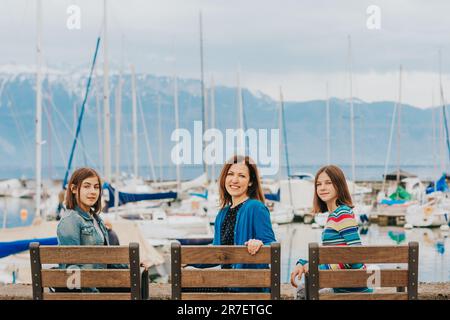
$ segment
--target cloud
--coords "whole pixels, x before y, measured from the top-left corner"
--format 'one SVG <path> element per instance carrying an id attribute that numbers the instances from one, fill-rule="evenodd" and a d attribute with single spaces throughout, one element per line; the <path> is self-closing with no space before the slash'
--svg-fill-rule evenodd
<path id="1" fill-rule="evenodd" d="M 250 80 L 250 86 L 262 85 L 260 89 L 277 86 L 281 82 L 286 83 L 286 95 L 322 97 L 324 81 L 341 81 L 348 67 L 348 35 L 352 36 L 352 68 L 355 74 L 369 81 L 359 83 L 355 91 L 367 95 L 360 98 L 371 101 L 373 94 L 389 98 L 392 94 L 391 79 L 401 63 L 407 72 L 414 73 L 414 87 L 430 92 L 432 88 L 428 81 L 437 70 L 439 47 L 444 53 L 450 51 L 450 20 L 446 18 L 450 8 L 449 1 L 439 0 L 430 3 L 417 0 L 378 1 L 364 0 L 333 1 L 265 0 L 194 0 L 190 1 L 174 0 L 110 0 L 108 20 L 109 56 L 112 63 L 119 63 L 123 49 L 126 62 L 135 64 L 137 71 L 159 74 L 172 74 L 175 67 L 180 76 L 199 78 L 199 10 L 203 12 L 205 72 L 217 74 L 217 79 L 230 77 L 239 63 Z M 103 16 L 102 1 L 76 0 L 43 0 L 44 10 L 43 46 L 46 63 L 86 65 L 90 62 L 96 37 L 101 29 Z M 0 22 L 0 40 L 3 44 L 0 56 L 0 64 L 12 62 L 35 63 L 35 0 L 1 0 L 0 12 L 9 12 Z M 73 4 L 80 6 L 82 15 L 81 30 L 66 29 L 67 7 Z M 381 13 L 381 30 L 369 30 L 366 26 L 367 16 L 366 8 L 374 4 L 380 7 Z M 425 97 L 414 92 L 404 97 L 419 105 L 425 105 Z M 450 73 L 450 62 L 443 60 L 443 73 Z M 308 89 L 303 90 L 292 80 L 300 79 Z"/>

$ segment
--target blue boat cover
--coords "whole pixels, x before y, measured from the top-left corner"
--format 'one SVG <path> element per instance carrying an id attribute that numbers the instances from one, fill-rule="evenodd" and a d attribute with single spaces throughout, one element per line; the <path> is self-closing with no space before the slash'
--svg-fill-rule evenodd
<path id="1" fill-rule="evenodd" d="M 444 173 L 441 177 L 436 183 L 437 184 L 432 183 L 431 185 L 426 188 L 426 194 L 429 194 L 436 191 L 448 192 L 449 190 L 449 188 L 446 181 L 446 174 Z"/>
<path id="2" fill-rule="evenodd" d="M 29 245 L 33 242 L 37 242 L 41 245 L 56 245 L 58 244 L 57 239 L 56 237 L 52 237 L 50 238 L 30 239 L 14 241 L 10 242 L 0 242 L 0 258 L 2 258 L 10 255 L 19 253 L 25 251 L 29 250 Z"/>
<path id="3" fill-rule="evenodd" d="M 403 204 L 406 203 L 406 200 L 396 200 L 388 199 L 384 199 L 379 203 L 389 205 L 399 204 Z"/>
<path id="4" fill-rule="evenodd" d="M 276 194 L 270 193 L 264 194 L 264 195 L 266 199 L 267 200 L 271 201 L 275 201 L 279 202 L 280 200 L 280 190 L 279 188 Z"/>
<path id="5" fill-rule="evenodd" d="M 125 204 L 129 202 L 134 202 L 148 200 L 177 199 L 177 193 L 170 191 L 171 192 L 156 193 L 146 194 L 142 193 L 138 194 L 128 193 L 119 192 L 119 205 Z M 103 188 L 107 189 L 109 193 L 108 208 L 114 207 L 115 199 L 115 190 L 109 183 L 104 183 Z"/>

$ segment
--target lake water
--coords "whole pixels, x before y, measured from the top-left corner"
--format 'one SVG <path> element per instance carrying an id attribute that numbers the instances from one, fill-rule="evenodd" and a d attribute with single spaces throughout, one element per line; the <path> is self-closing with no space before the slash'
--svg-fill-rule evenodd
<path id="1" fill-rule="evenodd" d="M 382 180 L 385 168 L 383 164 L 370 164 L 366 165 L 356 165 L 355 170 L 356 180 L 377 181 Z M 436 165 L 431 164 L 425 165 L 402 165 L 401 169 L 417 175 L 421 179 L 429 181 L 439 178 L 442 173 Z M 4 179 L 19 178 L 34 179 L 35 171 L 35 167 L 26 167 L 4 166 L 0 168 L 0 179 Z M 203 165 L 181 165 L 181 180 L 187 180 L 194 179 L 203 173 Z M 176 180 L 176 168 L 174 164 L 169 166 L 155 166 L 155 173 L 158 180 L 161 176 L 165 180 Z M 50 171 L 46 168 L 43 169 L 43 179 L 48 179 L 51 171 L 51 179 L 63 179 L 66 169 L 65 167 L 56 166 Z M 308 172 L 314 174 L 322 166 L 319 164 L 315 165 L 291 165 L 291 173 L 300 172 Z M 148 180 L 152 179 L 150 166 L 139 166 L 139 175 Z M 348 178 L 351 176 L 351 165 L 345 164 L 338 164 L 342 169 Z M 287 167 L 283 165 L 280 169 L 282 177 L 287 177 Z M 132 172 L 131 166 L 121 166 L 121 172 Z M 221 165 L 215 166 L 215 178 L 220 174 Z M 387 172 L 392 172 L 396 170 L 396 166 L 390 165 Z M 101 173 L 101 168 L 93 167 Z M 279 176 L 275 175 L 267 178 L 276 178 Z M 212 169 L 209 167 L 210 175 Z"/>
<path id="2" fill-rule="evenodd" d="M 372 223 L 366 232 L 360 230 L 362 242 L 366 245 L 378 245 L 382 244 L 391 245 L 399 243 L 406 244 L 410 241 L 416 241 L 420 243 L 419 252 L 419 280 L 425 282 L 446 282 L 450 281 L 450 246 L 449 233 L 441 231 L 439 228 L 435 229 L 423 228 L 419 229 L 407 230 L 396 227 L 381 227 Z M 281 243 L 282 249 L 282 267 L 281 278 L 282 282 L 288 282 L 290 273 L 298 258 L 307 258 L 308 254 L 307 249 L 310 242 L 320 242 L 322 229 L 313 229 L 310 225 L 306 225 L 302 223 L 293 223 L 285 225 L 275 226 L 274 229 L 277 239 Z M 0 198 L 0 228 L 7 228 L 31 225 L 34 218 L 34 202 L 31 200 L 7 198 Z M 25 208 L 29 214 L 21 217 L 20 211 Z"/>

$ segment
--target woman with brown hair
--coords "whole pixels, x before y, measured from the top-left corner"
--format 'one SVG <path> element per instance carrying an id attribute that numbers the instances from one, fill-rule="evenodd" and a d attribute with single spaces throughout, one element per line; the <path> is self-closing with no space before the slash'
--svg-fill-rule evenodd
<path id="1" fill-rule="evenodd" d="M 315 177 L 315 190 L 313 202 L 313 213 L 330 212 L 322 234 L 322 245 L 345 246 L 361 245 L 361 240 L 358 231 L 358 225 L 356 221 L 352 210 L 353 204 L 346 180 L 343 172 L 338 166 L 331 165 L 320 168 Z M 296 266 L 291 274 L 291 284 L 297 288 L 296 278 L 301 279 L 302 275 L 308 273 L 308 261 L 303 259 L 299 259 Z M 365 269 L 365 264 L 320 264 L 318 268 L 322 270 L 337 269 Z M 350 292 L 371 292 L 370 288 L 334 288 L 333 291 L 341 293 Z"/>
<path id="2" fill-rule="evenodd" d="M 249 253 L 253 255 L 257 253 L 261 246 L 270 244 L 276 241 L 270 218 L 270 213 L 263 201 L 265 201 L 257 166 L 249 156 L 240 156 L 234 155 L 223 167 L 219 179 L 219 192 L 221 209 L 218 214 L 215 221 L 215 232 L 213 245 L 246 245 Z M 231 265 L 225 265 L 221 268 L 266 268 L 268 265 L 250 265 L 235 264 Z"/>

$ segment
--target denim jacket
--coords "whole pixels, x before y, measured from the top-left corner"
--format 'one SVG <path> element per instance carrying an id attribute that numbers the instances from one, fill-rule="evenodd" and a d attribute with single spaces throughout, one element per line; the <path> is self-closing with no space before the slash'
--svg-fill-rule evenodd
<path id="1" fill-rule="evenodd" d="M 93 216 L 82 210 L 77 206 L 75 210 L 67 210 L 65 214 L 58 224 L 57 231 L 58 244 L 63 246 L 96 245 L 109 245 L 108 233 L 103 221 L 98 215 L 94 214 Z M 79 268 L 84 269 L 107 269 L 107 264 L 84 264 L 82 265 L 78 265 Z M 102 232 L 100 235 L 94 225 L 94 215 Z M 111 268 L 127 268 L 127 265 L 112 265 Z M 61 268 L 67 268 L 67 265 L 61 265 Z"/>
<path id="2" fill-rule="evenodd" d="M 67 210 L 58 225 L 57 232 L 58 244 L 64 246 L 97 245 L 101 246 L 105 245 L 109 245 L 108 233 L 103 221 L 96 213 L 92 216 L 88 213 L 82 210 L 77 206 L 75 210 Z M 129 267 L 125 264 L 114 264 L 110 265 L 102 264 L 90 264 L 70 265 L 60 264 L 61 269 L 73 268 L 86 269 L 104 269 L 108 268 L 115 269 L 126 269 Z M 99 292 L 98 288 L 81 288 L 81 292 Z M 102 233 L 101 235 L 94 226 L 94 218 L 96 219 Z"/>

